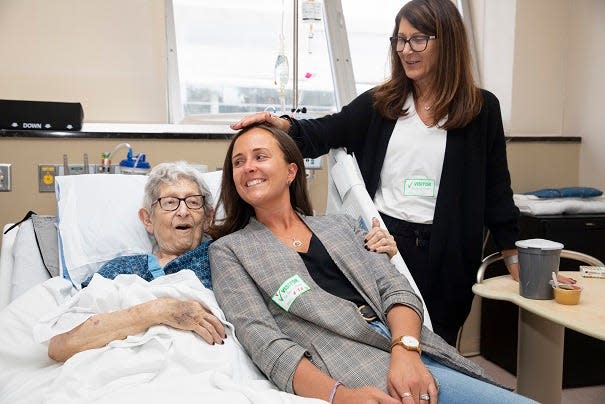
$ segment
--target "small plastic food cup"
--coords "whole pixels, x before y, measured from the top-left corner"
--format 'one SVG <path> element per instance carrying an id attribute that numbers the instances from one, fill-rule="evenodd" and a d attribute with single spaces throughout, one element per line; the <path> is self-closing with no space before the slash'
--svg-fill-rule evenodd
<path id="1" fill-rule="evenodd" d="M 560 304 L 569 305 L 575 305 L 579 303 L 580 298 L 582 289 L 580 287 L 574 288 L 575 289 L 570 289 L 554 288 L 554 293 L 555 301 Z"/>

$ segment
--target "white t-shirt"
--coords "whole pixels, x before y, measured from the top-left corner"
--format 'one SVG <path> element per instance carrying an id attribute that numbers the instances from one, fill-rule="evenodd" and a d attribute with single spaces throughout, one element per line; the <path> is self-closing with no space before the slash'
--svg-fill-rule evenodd
<path id="1" fill-rule="evenodd" d="M 404 108 L 409 108 L 407 116 L 398 118 L 388 145 L 381 173 L 380 182 L 374 200 L 377 210 L 395 218 L 415 223 L 432 224 L 445 153 L 447 131 L 436 126 L 427 127 L 417 115 L 411 94 L 406 101 Z M 443 125 L 447 118 L 438 123 Z"/>

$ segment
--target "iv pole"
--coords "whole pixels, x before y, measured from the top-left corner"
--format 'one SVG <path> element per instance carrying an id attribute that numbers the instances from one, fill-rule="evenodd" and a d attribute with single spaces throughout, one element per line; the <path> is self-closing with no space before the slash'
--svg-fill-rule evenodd
<path id="1" fill-rule="evenodd" d="M 298 108 L 298 23 L 298 0 L 293 0 L 293 82 L 292 105 L 292 112 L 295 112 Z"/>

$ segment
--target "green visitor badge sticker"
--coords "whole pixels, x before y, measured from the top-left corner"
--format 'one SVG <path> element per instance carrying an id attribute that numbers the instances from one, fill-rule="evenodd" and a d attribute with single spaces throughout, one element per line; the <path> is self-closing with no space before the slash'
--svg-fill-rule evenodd
<path id="1" fill-rule="evenodd" d="M 431 179 L 405 179 L 404 188 L 404 196 L 414 196 L 433 197 L 435 188 L 435 180 Z"/>
<path id="2" fill-rule="evenodd" d="M 282 283 L 274 295 L 273 294 L 272 300 L 279 306 L 286 311 L 289 311 L 289 309 L 295 300 L 306 291 L 310 290 L 310 287 L 301 279 L 299 275 L 294 275 Z"/>

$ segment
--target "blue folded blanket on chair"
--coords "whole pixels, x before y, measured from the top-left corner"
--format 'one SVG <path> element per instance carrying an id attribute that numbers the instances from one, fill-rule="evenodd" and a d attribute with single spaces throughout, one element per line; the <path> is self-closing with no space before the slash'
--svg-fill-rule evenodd
<path id="1" fill-rule="evenodd" d="M 565 187 L 561 188 L 547 188 L 529 192 L 526 192 L 525 195 L 534 195 L 540 198 L 556 198 L 577 197 L 584 198 L 601 196 L 603 192 L 595 188 L 589 187 Z"/>

